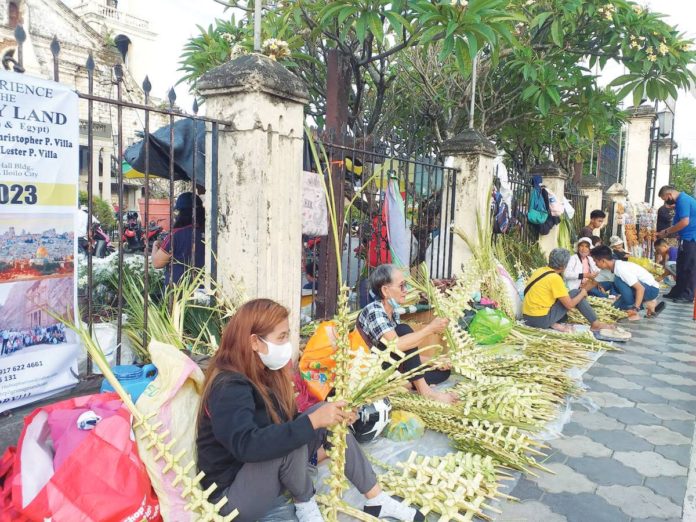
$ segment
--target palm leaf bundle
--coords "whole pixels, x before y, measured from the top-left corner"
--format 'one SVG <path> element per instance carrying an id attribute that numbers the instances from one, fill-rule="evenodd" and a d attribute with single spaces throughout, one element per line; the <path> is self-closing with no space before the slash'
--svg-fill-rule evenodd
<path id="1" fill-rule="evenodd" d="M 628 314 L 624 311 L 614 307 L 612 301 L 608 299 L 593 296 L 589 296 L 587 300 L 594 310 L 598 317 L 598 320 L 605 323 L 614 323 L 628 318 Z M 570 323 L 579 324 L 589 324 L 587 320 L 582 316 L 578 310 L 574 309 L 568 313 L 568 319 Z"/>
<path id="2" fill-rule="evenodd" d="M 394 408 L 416 414 L 423 420 L 428 428 L 449 435 L 457 449 L 485 455 L 490 455 L 502 465 L 524 471 L 533 466 L 542 467 L 535 461 L 534 456 L 544 456 L 537 448 L 544 447 L 532 439 L 530 435 L 516 426 L 510 426 L 497 422 L 482 421 L 476 418 L 468 419 L 457 405 L 447 405 L 416 394 L 399 394 L 390 398 Z"/>
<path id="3" fill-rule="evenodd" d="M 376 463 L 387 471 L 378 476 L 379 484 L 390 494 L 400 496 L 407 502 L 418 506 L 424 515 L 435 513 L 440 521 L 468 522 L 478 517 L 486 520 L 490 517 L 482 510 L 497 511 L 485 503 L 489 499 L 507 496 L 498 492 L 499 471 L 493 458 L 470 453 L 458 452 L 451 453 L 443 457 L 428 457 L 412 452 L 406 461 L 399 463 L 392 467 L 382 463 Z"/>

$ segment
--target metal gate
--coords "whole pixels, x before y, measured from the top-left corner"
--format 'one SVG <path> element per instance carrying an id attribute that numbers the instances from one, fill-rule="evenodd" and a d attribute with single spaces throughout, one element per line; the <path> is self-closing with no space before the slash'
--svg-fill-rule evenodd
<path id="1" fill-rule="evenodd" d="M 441 158 L 434 154 L 418 155 L 399 152 L 388 144 L 354 137 L 340 139 L 325 137 L 314 138 L 316 143 L 326 151 L 330 168 L 341 180 L 337 201 L 354 200 L 341 232 L 342 281 L 351 291 L 351 305 L 353 309 L 364 306 L 368 298 L 367 278 L 376 266 L 392 261 L 391 246 L 387 231 L 386 194 L 390 180 L 398 185 L 398 190 L 404 202 L 404 221 L 408 231 L 408 260 L 402 260 L 411 267 L 423 263 L 427 263 L 432 279 L 449 278 L 452 274 L 452 231 L 449 226 L 454 212 L 454 196 L 458 170 L 444 165 Z M 328 275 L 331 270 L 328 264 L 321 259 L 321 242 L 329 238 L 305 238 L 305 273 L 309 282 L 304 290 L 307 298 L 312 297 L 311 317 L 317 316 L 316 301 L 335 302 L 335 284 Z M 317 171 L 314 164 L 305 167 Z"/>
<path id="2" fill-rule="evenodd" d="M 129 268 L 131 258 L 136 260 L 133 265 L 143 266 L 144 327 L 142 333 L 142 341 L 145 346 L 148 341 L 148 304 L 156 291 L 150 279 L 151 244 L 147 239 L 151 226 L 152 188 L 157 179 L 167 202 L 166 215 L 161 220 L 169 223 L 169 234 L 175 222 L 173 203 L 179 192 L 188 191 L 198 195 L 206 195 L 211 203 L 206 216 L 217 216 L 218 170 L 218 138 L 220 127 L 229 126 L 228 122 L 198 115 L 198 105 L 194 101 L 192 114 L 185 113 L 176 106 L 176 94 L 173 88 L 168 91 L 168 100 L 158 106 L 152 105 L 150 80 L 146 77 L 142 83 L 142 102 L 123 99 L 125 82 L 123 64 L 117 63 L 110 68 L 111 96 L 95 92 L 95 61 L 91 54 L 86 58 L 87 92 L 77 92 L 80 102 L 80 112 L 86 116 L 81 134 L 81 175 L 86 177 L 87 228 L 85 232 L 86 258 L 86 278 L 78 271 L 78 280 L 85 281 L 78 289 L 78 304 L 80 317 L 87 325 L 91 333 L 96 322 L 112 318 L 116 325 L 116 363 L 120 364 L 123 339 L 123 297 L 124 271 Z M 95 291 L 95 225 L 95 188 L 101 194 L 102 184 L 113 182 L 119 209 L 116 213 L 116 226 L 106 233 L 118 246 L 115 253 L 117 270 L 114 276 L 113 291 L 106 298 Z M 124 114 L 134 117 L 143 125 L 137 133 L 143 137 L 141 155 L 145 160 L 141 179 L 130 180 L 124 171 L 124 149 L 126 145 Z M 124 200 L 128 193 L 130 200 L 135 190 L 137 205 L 142 209 L 141 222 L 145 239 L 142 254 L 125 254 L 124 249 L 124 214 L 131 204 Z M 169 126 L 169 149 L 157 151 L 168 158 L 165 175 L 158 177 L 152 171 L 154 152 L 149 137 L 153 131 L 153 120 Z M 188 119 L 193 142 L 193 157 L 189 173 L 184 172 L 175 155 L 175 141 L 182 136 L 174 124 Z M 95 138 L 101 130 L 95 115 L 96 111 L 110 115 L 114 154 L 112 158 L 102 158 L 95 146 Z M 214 279 L 216 275 L 217 231 L 217 219 L 208 219 L 206 231 L 210 239 L 204 242 L 206 270 Z M 15 33 L 18 53 L 17 60 L 11 58 L 3 65 L 19 73 L 24 73 L 23 50 L 26 34 L 22 26 L 17 26 Z M 53 58 L 53 80 L 60 82 L 60 43 L 55 37 L 50 47 Z M 193 198 L 193 232 L 202 227 L 196 220 L 197 198 Z M 191 242 L 191 259 L 196 260 L 196 240 Z M 86 371 L 89 376 L 92 372 L 92 361 L 88 358 Z M 173 272 L 174 256 L 170 256 L 169 273 Z M 104 317 L 104 307 L 109 307 L 109 317 Z M 99 176 L 94 176 L 96 162 Z M 201 133 L 205 144 L 201 150 Z"/>

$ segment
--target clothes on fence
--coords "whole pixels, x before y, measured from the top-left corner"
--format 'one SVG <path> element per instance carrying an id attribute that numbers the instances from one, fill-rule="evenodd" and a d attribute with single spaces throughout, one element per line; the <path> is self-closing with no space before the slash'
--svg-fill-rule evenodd
<path id="1" fill-rule="evenodd" d="M 555 272 L 538 280 L 529 290 L 524 296 L 523 305 L 523 315 L 533 317 L 541 317 L 547 315 L 558 299 L 570 295 L 562 277 L 551 268 L 547 266 L 533 272 L 528 280 L 527 284 L 539 278 L 543 274 L 547 272 Z"/>
<path id="2" fill-rule="evenodd" d="M 386 348 L 381 341 L 385 334 L 394 331 L 399 338 L 414 332 L 409 325 L 399 323 L 399 314 L 394 309 L 391 319 L 386 311 L 382 302 L 378 300 L 367 305 L 361 312 L 357 321 L 358 330 L 366 337 L 365 342 L 382 350 Z M 450 375 L 449 370 L 432 370 L 409 380 L 413 381 L 422 378 L 429 384 L 438 384 L 448 379 Z M 399 368 L 400 372 L 405 373 L 414 369 L 422 364 L 420 356 L 416 355 L 402 362 Z M 418 348 L 403 350 L 406 357 L 419 349 Z M 388 363 L 383 363 L 383 367 L 388 367 Z"/>
<path id="3" fill-rule="evenodd" d="M 563 275 L 566 286 L 571 290 L 578 289 L 585 273 L 597 274 L 600 272 L 591 256 L 582 257 L 580 254 L 576 254 L 571 257 Z"/>
<path id="4" fill-rule="evenodd" d="M 615 307 L 621 310 L 627 310 L 633 308 L 635 304 L 635 289 L 620 277 L 617 275 L 615 278 L 614 284 L 620 297 L 614 303 Z M 638 282 L 644 287 L 644 294 L 640 309 L 642 309 L 645 302 L 655 300 L 659 294 L 659 288 L 640 281 Z"/>
<path id="5" fill-rule="evenodd" d="M 229 514 L 234 508 L 240 512 L 236 520 L 243 522 L 252 522 L 261 518 L 271 510 L 275 504 L 277 497 L 287 490 L 296 502 L 307 502 L 314 496 L 315 490 L 309 470 L 309 461 L 319 448 L 326 444 L 327 429 L 314 430 L 312 436 L 306 444 L 296 448 L 285 455 L 268 460 L 255 462 L 247 462 L 242 465 L 233 482 L 212 499 L 214 504 L 224 495 L 229 501 L 222 509 L 222 514 Z M 349 433 L 347 437 L 345 472 L 348 479 L 361 494 L 365 494 L 377 484 L 376 475 L 353 435 Z M 308 420 L 308 415 L 324 404 L 320 403 L 311 407 L 298 418 Z"/>
<path id="6" fill-rule="evenodd" d="M 528 326 L 538 328 L 547 329 L 566 318 L 569 311 L 559 300 L 556 300 L 544 315 L 535 315 L 523 314 L 523 319 Z M 576 308 L 591 325 L 597 321 L 597 315 L 585 298 L 577 304 Z M 581 292 L 580 288 L 566 293 L 571 298 L 575 297 Z M 527 293 L 532 294 L 534 287 Z M 544 279 L 552 279 L 552 275 Z M 540 285 L 541 281 L 534 286 L 536 287 Z"/>

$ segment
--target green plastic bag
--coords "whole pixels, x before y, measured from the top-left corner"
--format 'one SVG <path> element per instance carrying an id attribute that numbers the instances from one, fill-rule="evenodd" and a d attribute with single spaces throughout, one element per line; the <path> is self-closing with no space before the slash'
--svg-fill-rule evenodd
<path id="1" fill-rule="evenodd" d="M 416 440 L 423 436 L 425 429 L 425 425 L 421 418 L 415 414 L 399 410 L 391 413 L 390 422 L 385 430 L 384 435 L 389 439 L 396 442 L 403 442 Z"/>
<path id="2" fill-rule="evenodd" d="M 483 308 L 477 312 L 469 327 L 469 332 L 478 345 L 489 345 L 501 342 L 506 338 L 512 329 L 513 324 L 502 311 L 489 308 Z"/>

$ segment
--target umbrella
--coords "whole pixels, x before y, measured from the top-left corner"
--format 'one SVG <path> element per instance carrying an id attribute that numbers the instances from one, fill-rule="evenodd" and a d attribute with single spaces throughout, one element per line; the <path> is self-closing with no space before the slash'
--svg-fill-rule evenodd
<path id="1" fill-rule="evenodd" d="M 192 180 L 194 149 L 194 133 L 197 145 L 196 168 L 195 177 L 197 184 L 204 185 L 205 181 L 205 122 L 186 118 L 173 123 L 174 133 L 174 180 Z M 121 166 L 124 176 L 129 178 L 144 177 L 145 167 L 145 139 L 149 142 L 149 165 L 150 175 L 169 179 L 170 159 L 170 126 L 168 125 L 148 134 L 146 138 L 129 146 L 124 153 L 125 164 Z"/>

